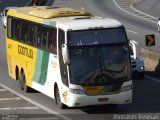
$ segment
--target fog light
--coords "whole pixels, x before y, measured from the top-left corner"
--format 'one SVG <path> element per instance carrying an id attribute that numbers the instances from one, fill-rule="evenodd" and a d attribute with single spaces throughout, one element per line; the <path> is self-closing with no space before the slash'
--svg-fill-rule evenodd
<path id="1" fill-rule="evenodd" d="M 70 87 L 70 92 L 76 94 L 84 94 L 84 91 L 81 89 L 71 89 Z"/>

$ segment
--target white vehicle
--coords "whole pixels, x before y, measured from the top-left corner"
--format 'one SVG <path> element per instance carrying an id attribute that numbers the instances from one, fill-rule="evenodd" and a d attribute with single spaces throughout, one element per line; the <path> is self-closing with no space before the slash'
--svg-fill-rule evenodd
<path id="1" fill-rule="evenodd" d="M 12 7 L 5 7 L 2 13 L 1 12 L 2 20 L 2 24 L 4 27 L 5 29 L 7 22 L 7 16 L 6 18 L 7 13 L 10 8 L 14 8 Z"/>
<path id="2" fill-rule="evenodd" d="M 137 75 L 141 77 L 144 77 L 144 64 L 143 60 L 139 57 L 137 56 L 136 49 L 136 45 L 138 45 L 138 43 L 136 41 L 132 40 L 130 40 L 131 55 L 131 61 L 132 71 L 132 75 L 135 76 Z"/>

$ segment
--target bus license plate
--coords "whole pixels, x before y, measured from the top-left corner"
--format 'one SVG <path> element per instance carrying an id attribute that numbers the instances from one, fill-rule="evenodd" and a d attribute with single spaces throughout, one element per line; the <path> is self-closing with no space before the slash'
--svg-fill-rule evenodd
<path id="1" fill-rule="evenodd" d="M 108 98 L 100 98 L 99 97 L 98 102 L 104 102 L 108 101 Z"/>

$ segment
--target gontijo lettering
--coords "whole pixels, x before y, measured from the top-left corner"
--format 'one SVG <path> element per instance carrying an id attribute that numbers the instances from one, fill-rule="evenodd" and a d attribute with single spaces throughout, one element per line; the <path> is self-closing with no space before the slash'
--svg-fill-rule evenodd
<path id="1" fill-rule="evenodd" d="M 18 53 L 25 56 L 33 59 L 33 50 L 31 49 L 27 49 L 29 48 L 19 45 L 18 46 Z"/>

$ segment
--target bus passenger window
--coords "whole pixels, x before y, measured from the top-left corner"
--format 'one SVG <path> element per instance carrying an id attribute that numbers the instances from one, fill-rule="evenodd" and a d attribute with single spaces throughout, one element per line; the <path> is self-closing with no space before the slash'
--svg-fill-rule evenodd
<path id="1" fill-rule="evenodd" d="M 28 38 L 28 26 L 27 22 L 23 21 L 22 20 L 21 27 L 21 40 L 24 42 L 26 42 Z"/>
<path id="2" fill-rule="evenodd" d="M 55 34 L 57 34 L 56 30 L 52 30 L 50 31 L 49 42 L 49 49 L 52 53 L 57 54 L 57 48 L 56 45 L 57 47 L 57 42 L 56 41 L 57 35 Z"/>
<path id="3" fill-rule="evenodd" d="M 19 36 L 20 28 L 20 23 L 17 19 L 13 19 L 12 26 L 12 38 L 15 40 L 19 40 Z"/>
<path id="4" fill-rule="evenodd" d="M 16 21 L 15 30 L 15 36 L 16 40 L 19 40 L 20 38 L 20 22 L 18 21 Z"/>
<path id="5" fill-rule="evenodd" d="M 11 27 L 12 31 L 11 29 L 12 33 L 12 38 L 15 39 L 15 21 L 12 17 L 12 21 L 11 25 L 12 25 Z"/>
<path id="6" fill-rule="evenodd" d="M 28 29 L 28 33 L 27 31 L 28 36 L 27 43 L 31 45 L 33 45 L 34 37 L 34 25 L 32 24 L 27 25 L 29 26 Z"/>
<path id="7" fill-rule="evenodd" d="M 8 33 L 7 34 L 10 39 L 12 36 L 11 32 L 12 33 L 11 27 L 12 23 L 12 18 L 8 17 L 7 22 L 7 27 Z"/>
<path id="8" fill-rule="evenodd" d="M 37 31 L 37 35 L 36 46 L 40 48 L 41 46 L 41 37 L 42 35 L 41 32 L 42 34 L 41 30 L 42 32 L 41 27 L 38 27 Z"/>
<path id="9" fill-rule="evenodd" d="M 48 36 L 48 32 L 46 28 L 45 27 L 42 29 L 41 38 L 41 45 L 44 50 L 47 50 Z"/>

